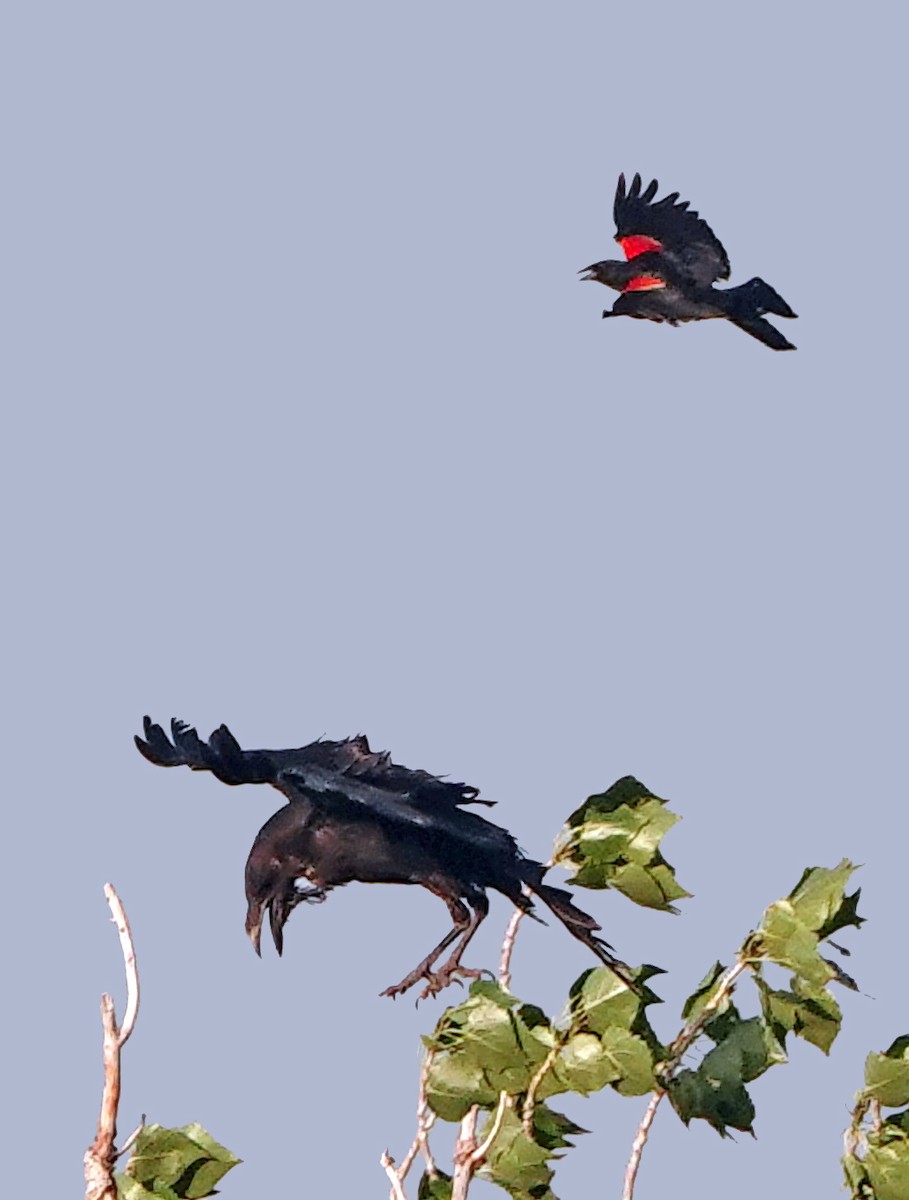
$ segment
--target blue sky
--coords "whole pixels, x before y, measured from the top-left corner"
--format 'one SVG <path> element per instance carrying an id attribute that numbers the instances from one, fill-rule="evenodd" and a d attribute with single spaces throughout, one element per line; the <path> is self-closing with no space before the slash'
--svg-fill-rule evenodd
<path id="1" fill-rule="evenodd" d="M 6 18 L 2 53 L 6 117 L 4 308 L 6 585 L 5 718 L 8 752 L 9 1059 L 22 1122 L 8 1190 L 23 1190 L 38 1164 L 48 1194 L 77 1189 L 100 1093 L 98 994 L 122 988 L 120 955 L 101 890 L 112 879 L 133 921 L 144 991 L 138 1028 L 126 1052 L 121 1124 L 199 1120 L 244 1159 L 223 1195 L 386 1195 L 378 1154 L 403 1152 L 412 1134 L 420 1038 L 442 1009 L 378 999 L 445 930 L 443 906 L 422 890 L 351 887 L 292 919 L 284 959 L 256 960 L 243 933 L 242 863 L 278 796 L 148 766 L 131 747 L 143 713 L 231 727 L 244 745 L 290 745 L 362 731 L 399 761 L 477 784 L 530 855 L 544 859 L 565 816 L 589 793 L 633 772 L 684 816 L 665 849 L 693 896 L 679 918 L 635 911 L 617 895 L 583 895 L 623 958 L 665 966 L 658 1030 L 673 1035 L 680 1001 L 809 865 L 860 861 L 865 931 L 849 940 L 862 994 L 843 994 L 844 1032 L 828 1060 L 808 1046 L 754 1085 L 758 1141 L 724 1142 L 661 1111 L 639 1182 L 641 1200 L 697 1178 L 699 1195 L 765 1196 L 784 1170 L 791 1193 L 836 1191 L 841 1137 L 866 1053 L 906 1031 L 902 912 L 905 863 L 905 410 L 901 211 L 902 15 L 890 4 L 818 13 L 774 2 L 750 9 L 710 3 L 609 10 L 604 6 L 248 5 L 200 0 L 191 5 L 26 5 Z M 761 274 L 801 315 L 784 326 L 799 352 L 775 355 L 723 321 L 677 329 L 599 318 L 611 294 L 575 279 L 578 268 L 612 251 L 611 199 L 618 173 L 638 171 L 690 199 L 727 246 L 735 284 Z M 615 1194 L 643 1103 L 606 1095 L 565 1106 L 592 1134 L 558 1167 L 558 1195 Z M 589 959 L 558 927 L 522 930 L 513 987 L 552 1012 Z M 496 900 L 471 961 L 493 963 L 509 909 Z"/>

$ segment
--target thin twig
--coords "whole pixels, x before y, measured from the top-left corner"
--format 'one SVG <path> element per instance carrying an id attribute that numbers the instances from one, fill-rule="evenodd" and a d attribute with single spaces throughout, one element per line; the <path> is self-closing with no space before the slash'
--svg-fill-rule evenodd
<path id="1" fill-rule="evenodd" d="M 127 1005 L 123 1021 L 119 1030 L 119 1043 L 121 1048 L 131 1036 L 137 1018 L 140 994 L 135 952 L 128 920 L 118 894 L 112 885 L 108 883 L 104 888 L 104 893 L 112 913 L 112 918 L 117 927 L 125 966 L 127 989 Z"/>
<path id="2" fill-rule="evenodd" d="M 476 1148 L 476 1128 L 479 1106 L 474 1105 L 467 1112 L 460 1124 L 459 1132 L 454 1151 L 454 1174 L 452 1179 L 451 1200 L 466 1200 L 469 1188 L 475 1169 L 473 1158 Z"/>
<path id="3" fill-rule="evenodd" d="M 525 1135 L 530 1139 L 534 1138 L 533 1124 L 537 1093 L 546 1074 L 551 1069 L 563 1047 L 563 1040 L 558 1037 L 530 1081 L 528 1086 L 522 1111 L 522 1124 Z"/>
<path id="4" fill-rule="evenodd" d="M 663 1079 L 670 1079 L 690 1047 L 731 994 L 740 976 L 750 966 L 750 960 L 738 957 L 732 967 L 728 968 L 717 982 L 713 996 L 703 1007 L 695 1018 L 685 1026 L 678 1036 L 670 1045 L 668 1059 L 662 1070 Z"/>
<path id="5" fill-rule="evenodd" d="M 429 1049 L 426 1054 L 421 1068 L 417 1109 L 417 1129 L 413 1140 L 399 1167 L 386 1149 L 380 1161 L 392 1183 L 391 1200 L 406 1200 L 403 1190 L 403 1182 L 410 1170 L 418 1153 L 422 1152 L 426 1165 L 426 1171 L 432 1178 L 439 1174 L 429 1144 L 428 1135 L 437 1118 L 429 1107 L 427 1097 L 428 1072 L 436 1051 Z"/>
<path id="6" fill-rule="evenodd" d="M 481 1144 L 476 1147 L 471 1156 L 474 1167 L 482 1165 L 488 1152 L 501 1128 L 506 1109 L 509 1105 L 511 1099 L 507 1091 L 503 1090 L 500 1094 L 499 1100 L 495 1115 L 490 1125 L 489 1131 Z"/>
<path id="7" fill-rule="evenodd" d="M 632 1200 L 635 1182 L 643 1150 L 648 1138 L 653 1121 L 660 1103 L 666 1091 L 662 1089 L 653 1092 L 637 1131 L 633 1143 L 631 1153 L 625 1172 L 622 1200 Z"/>
<path id="8" fill-rule="evenodd" d="M 427 1173 L 434 1179 L 439 1173 L 431 1149 L 429 1141 L 429 1133 L 435 1124 L 436 1118 L 435 1112 L 430 1108 L 427 1096 L 428 1073 L 435 1053 L 431 1048 L 426 1054 L 421 1072 L 417 1114 L 418 1125 L 416 1139 L 425 1162 Z"/>
<path id="9" fill-rule="evenodd" d="M 140 1122 L 137 1126 L 124 1142 L 116 1153 L 116 1159 L 122 1157 L 132 1146 L 144 1130 L 146 1125 L 146 1114 L 142 1114 Z"/>
<path id="10" fill-rule="evenodd" d="M 117 1153 L 115 1146 L 117 1118 L 121 1086 L 120 1051 L 133 1030 L 138 1013 L 139 988 L 135 954 L 128 922 L 121 902 L 113 886 L 106 883 L 104 891 L 119 933 L 125 968 L 127 989 L 126 1015 L 122 1027 L 118 1027 L 112 997 L 105 993 L 101 999 L 101 1013 L 103 1032 L 104 1081 L 101 1106 L 96 1136 L 84 1156 L 84 1170 L 86 1185 L 86 1200 L 116 1200 L 116 1185 L 112 1176 Z"/>
<path id="11" fill-rule="evenodd" d="M 525 915 L 524 910 L 516 907 L 509 921 L 503 941 L 498 975 L 500 986 L 506 991 L 510 990 L 511 980 L 511 959 L 514 947 L 516 935 L 521 921 Z"/>
<path id="12" fill-rule="evenodd" d="M 401 1179 L 395 1165 L 395 1160 L 391 1157 L 386 1149 L 383 1153 L 380 1160 L 381 1164 L 385 1171 L 391 1184 L 391 1200 L 407 1200 L 406 1195 L 403 1189 Z"/>
<path id="13" fill-rule="evenodd" d="M 739 977 L 750 965 L 750 959 L 737 957 L 736 962 L 720 978 L 710 999 L 691 1022 L 686 1025 L 669 1047 L 669 1054 L 666 1061 L 657 1067 L 663 1085 L 653 1091 L 644 1114 L 636 1132 L 625 1173 L 622 1200 L 633 1200 L 634 1189 L 643 1151 L 659 1105 L 667 1093 L 667 1086 L 688 1050 L 734 989 Z"/>

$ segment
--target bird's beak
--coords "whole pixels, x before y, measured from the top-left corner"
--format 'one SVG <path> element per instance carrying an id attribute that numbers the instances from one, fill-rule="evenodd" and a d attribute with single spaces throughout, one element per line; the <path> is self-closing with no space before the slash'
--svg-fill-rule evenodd
<path id="1" fill-rule="evenodd" d="M 596 263 L 581 269 L 578 273 L 581 277 L 581 281 L 593 281 L 596 279 L 595 270 Z"/>
<path id="2" fill-rule="evenodd" d="M 246 920 L 246 930 L 256 954 L 261 957 L 261 948 L 260 944 L 262 917 L 262 905 L 250 900 Z"/>
<path id="3" fill-rule="evenodd" d="M 283 953 L 283 926 L 287 917 L 286 907 L 275 898 L 269 903 L 270 926 L 273 939 L 279 958 Z"/>

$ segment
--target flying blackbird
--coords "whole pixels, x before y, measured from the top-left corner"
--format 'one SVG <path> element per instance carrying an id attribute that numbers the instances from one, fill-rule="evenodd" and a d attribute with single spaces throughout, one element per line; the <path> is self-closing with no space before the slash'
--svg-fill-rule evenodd
<path id="1" fill-rule="evenodd" d="M 372 753 L 364 735 L 340 741 L 319 740 L 299 749 L 244 751 L 224 724 L 214 731 L 206 744 L 188 724 L 171 721 L 172 743 L 161 727 L 144 718 L 144 738 L 135 737 L 137 748 L 151 762 L 164 766 L 186 765 L 195 770 L 209 770 L 225 784 L 269 783 L 290 801 L 267 821 L 256 837 L 246 863 L 247 933 L 259 954 L 261 927 L 266 910 L 276 950 L 282 954 L 284 924 L 299 903 L 323 901 L 332 889 L 351 882 L 419 884 L 446 902 L 454 926 L 433 950 L 398 983 L 381 994 L 394 997 L 425 979 L 420 999 L 435 994 L 459 976 L 476 978 L 481 972 L 461 966 L 461 956 L 489 909 L 486 888 L 494 888 L 531 916 L 533 905 L 522 885 L 543 901 L 571 932 L 633 989 L 628 968 L 609 953 L 609 945 L 595 935 L 601 926 L 573 903 L 570 893 L 542 882 L 546 867 L 524 856 L 508 831 L 461 807 L 465 804 L 492 804 L 478 798 L 478 790 L 393 763 L 387 753 Z M 454 942 L 456 946 L 443 966 L 433 967 L 444 951 Z"/>
<path id="2" fill-rule="evenodd" d="M 602 261 L 583 268 L 582 279 L 599 282 L 622 293 L 610 310 L 603 311 L 603 318 L 623 315 L 672 324 L 718 317 L 724 317 L 774 350 L 791 350 L 797 348 L 763 317 L 766 312 L 790 319 L 798 316 L 779 294 L 759 277 L 734 288 L 714 289 L 714 281 L 729 278 L 730 266 L 725 249 L 705 221 L 674 192 L 654 203 L 659 184 L 654 179 L 642 193 L 642 177 L 636 173 L 627 192 L 625 177 L 620 174 L 614 201 L 615 237 L 629 261 Z"/>

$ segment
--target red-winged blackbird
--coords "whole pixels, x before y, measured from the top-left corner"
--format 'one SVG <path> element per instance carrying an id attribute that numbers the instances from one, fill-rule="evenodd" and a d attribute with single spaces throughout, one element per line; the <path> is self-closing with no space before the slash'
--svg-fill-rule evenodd
<path id="1" fill-rule="evenodd" d="M 246 865 L 247 933 L 259 954 L 261 927 L 266 910 L 276 950 L 282 954 L 284 925 L 294 908 L 302 902 L 321 902 L 332 889 L 354 881 L 422 885 L 447 904 L 454 926 L 415 969 L 382 994 L 394 997 L 423 980 L 427 982 L 420 998 L 435 994 L 459 976 L 477 977 L 481 972 L 460 966 L 461 956 L 489 909 L 486 888 L 496 889 L 529 915 L 534 907 L 522 885 L 544 902 L 568 930 L 632 988 L 627 967 L 609 953 L 609 946 L 595 935 L 601 926 L 573 903 L 570 893 L 542 882 L 546 867 L 524 856 L 508 831 L 460 807 L 470 803 L 493 804 L 479 799 L 477 789 L 394 764 L 387 753 L 372 753 L 363 735 L 338 742 L 318 741 L 298 749 L 244 751 L 224 724 L 205 743 L 183 722 L 171 721 L 172 743 L 161 728 L 144 717 L 144 739 L 135 737 L 137 748 L 151 762 L 164 766 L 188 765 L 195 770 L 209 770 L 225 784 L 269 783 L 291 802 L 272 816 L 257 834 Z M 433 965 L 453 942 L 456 946 L 441 968 Z"/>
<path id="2" fill-rule="evenodd" d="M 603 311 L 603 318 L 623 315 L 676 325 L 680 322 L 724 317 L 774 350 L 790 350 L 796 347 L 762 316 L 767 313 L 789 318 L 798 316 L 779 294 L 759 277 L 731 289 L 715 289 L 714 281 L 729 278 L 730 266 L 725 249 L 705 221 L 673 192 L 654 203 L 659 184 L 654 179 L 642 193 L 642 177 L 636 173 L 627 192 L 624 174 L 619 176 L 614 205 L 616 237 L 628 261 L 601 261 L 583 269 L 583 279 L 597 281 L 622 293 L 611 310 Z"/>

